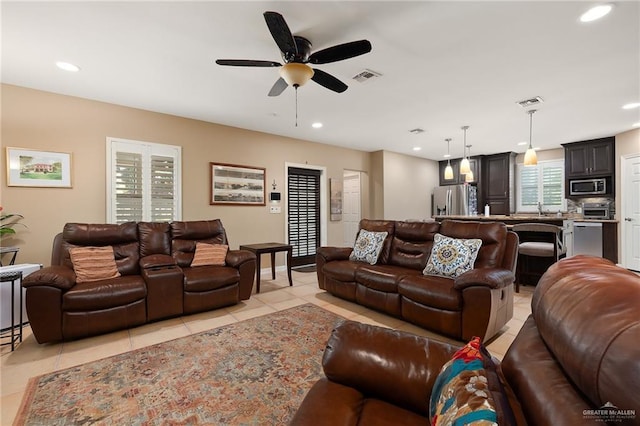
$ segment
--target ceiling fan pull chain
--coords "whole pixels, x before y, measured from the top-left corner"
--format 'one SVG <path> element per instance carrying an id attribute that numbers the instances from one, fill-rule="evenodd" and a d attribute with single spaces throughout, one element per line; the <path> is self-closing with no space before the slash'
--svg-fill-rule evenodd
<path id="1" fill-rule="evenodd" d="M 298 127 L 298 86 L 296 85 L 294 85 L 295 91 L 295 127 Z"/>

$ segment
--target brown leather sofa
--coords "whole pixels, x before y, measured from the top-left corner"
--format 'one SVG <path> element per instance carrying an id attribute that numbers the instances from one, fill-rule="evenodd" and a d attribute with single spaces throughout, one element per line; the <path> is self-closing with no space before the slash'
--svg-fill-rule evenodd
<path id="1" fill-rule="evenodd" d="M 97 224 L 67 223 L 54 240 L 51 265 L 25 277 L 22 285 L 26 288 L 26 309 L 34 336 L 39 343 L 80 338 L 127 328 L 165 318 L 204 311 L 235 304 L 250 298 L 257 261 L 254 254 L 243 250 L 228 250 L 224 266 L 206 266 L 190 267 L 197 243 L 228 244 L 226 232 L 219 219 L 206 221 L 145 222 L 118 224 Z M 113 246 L 119 277 L 89 282 L 77 283 L 69 251 L 72 247 Z"/>
<path id="2" fill-rule="evenodd" d="M 517 255 L 518 235 L 508 230 L 503 222 L 477 222 L 446 220 L 442 222 L 411 222 L 372 220 L 363 219 L 360 223 L 360 229 L 379 232 L 384 231 L 388 232 L 376 265 L 349 260 L 352 248 L 320 247 L 316 258 L 319 287 L 334 295 L 406 320 L 422 327 L 459 340 L 469 340 L 475 335 L 487 340 L 494 336 L 513 316 L 513 286 Z M 455 238 L 478 238 L 483 241 L 473 268 L 455 279 L 422 274 L 430 255 L 435 233 Z"/>
<path id="3" fill-rule="evenodd" d="M 604 259 L 588 256 L 578 256 L 562 260 L 550 267 L 538 283 L 532 299 L 532 314 L 525 322 L 501 363 L 497 363 L 497 372 L 512 414 L 512 419 L 501 424 L 566 426 L 615 424 L 620 425 L 640 424 L 640 314 L 640 277 Z M 338 326 L 331 335 L 322 362 L 326 377 L 313 384 L 290 425 L 429 425 L 428 413 L 431 390 L 442 366 L 458 348 L 435 340 L 416 336 L 408 333 L 347 321 Z"/>

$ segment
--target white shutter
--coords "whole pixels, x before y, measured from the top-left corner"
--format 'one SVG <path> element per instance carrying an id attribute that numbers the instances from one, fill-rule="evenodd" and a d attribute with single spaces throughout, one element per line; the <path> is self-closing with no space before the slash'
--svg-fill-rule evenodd
<path id="1" fill-rule="evenodd" d="M 563 160 L 541 161 L 535 166 L 525 166 L 522 164 L 517 164 L 518 175 L 517 210 L 524 212 L 537 212 L 539 202 L 545 211 L 553 212 L 566 209 L 564 194 L 564 164 Z"/>
<path id="2" fill-rule="evenodd" d="M 112 223 L 123 223 L 129 221 L 169 221 L 181 219 L 181 147 L 144 142 L 107 138 L 107 222 Z"/>
<path id="3" fill-rule="evenodd" d="M 114 181 L 115 187 L 115 223 L 121 223 L 132 221 L 141 221 L 143 218 L 143 180 L 142 155 L 138 153 L 132 153 L 119 151 L 115 153 L 116 162 L 115 167 L 115 177 Z"/>

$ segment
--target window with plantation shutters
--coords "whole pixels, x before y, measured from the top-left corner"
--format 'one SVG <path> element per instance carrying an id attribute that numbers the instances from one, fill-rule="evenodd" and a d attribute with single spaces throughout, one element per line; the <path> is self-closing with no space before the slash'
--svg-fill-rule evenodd
<path id="1" fill-rule="evenodd" d="M 518 184 L 517 205 L 517 210 L 523 212 L 538 212 L 538 203 L 541 203 L 545 211 L 553 212 L 566 209 L 566 205 L 564 197 L 564 160 L 555 160 L 553 161 L 541 161 L 535 166 L 524 166 L 522 163 L 517 165 Z"/>
<path id="2" fill-rule="evenodd" d="M 175 146 L 111 138 L 107 138 L 107 222 L 112 223 L 122 223 L 130 221 L 164 221 L 181 220 L 181 178 L 180 174 L 181 154 L 181 147 Z"/>

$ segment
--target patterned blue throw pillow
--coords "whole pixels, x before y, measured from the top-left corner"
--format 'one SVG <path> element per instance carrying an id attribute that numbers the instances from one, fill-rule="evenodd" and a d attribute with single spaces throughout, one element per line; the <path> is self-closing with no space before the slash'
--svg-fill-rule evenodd
<path id="1" fill-rule="evenodd" d="M 482 239 L 458 239 L 449 237 L 436 233 L 434 236 L 434 242 L 429 259 L 423 273 L 425 275 L 435 275 L 454 278 L 473 268 L 477 256 L 482 243 Z"/>
<path id="2" fill-rule="evenodd" d="M 372 265 L 376 264 L 384 242 L 388 234 L 387 232 L 373 232 L 362 229 L 359 233 L 352 252 L 349 257 L 350 260 L 366 262 Z"/>

